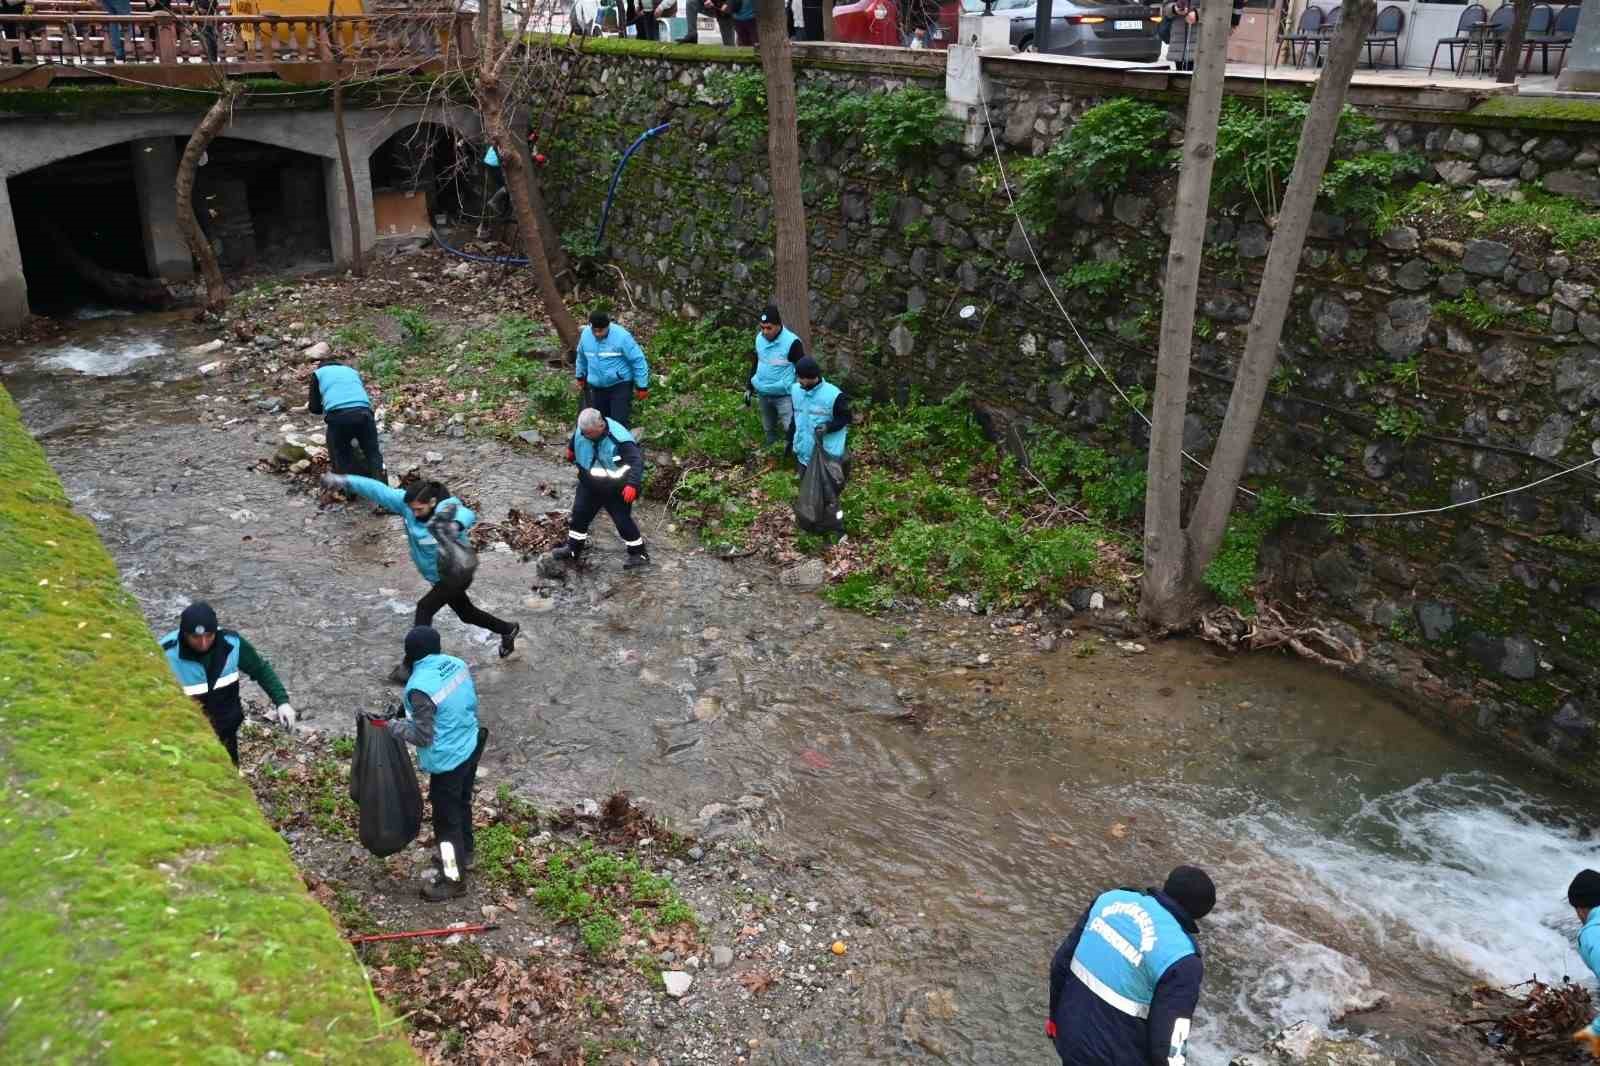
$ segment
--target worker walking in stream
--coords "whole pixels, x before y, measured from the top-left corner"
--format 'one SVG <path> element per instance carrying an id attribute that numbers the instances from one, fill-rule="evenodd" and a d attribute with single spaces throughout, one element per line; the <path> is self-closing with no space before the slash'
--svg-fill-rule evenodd
<path id="1" fill-rule="evenodd" d="M 298 717 L 285 689 L 269 662 L 237 631 L 220 630 L 215 610 L 205 601 L 195 601 L 182 611 L 178 628 L 162 637 L 159 643 L 185 694 L 196 699 L 236 768 L 239 764 L 237 734 L 244 718 L 239 683 L 241 673 L 255 681 L 264 690 L 275 707 L 268 718 L 286 725 L 293 725 Z"/>
<path id="2" fill-rule="evenodd" d="M 418 481 L 403 491 L 366 477 L 324 474 L 320 482 L 326 488 L 355 494 L 404 519 L 411 560 L 431 589 L 416 603 L 414 626 L 429 626 L 438 610 L 448 606 L 463 623 L 488 630 L 500 636 L 499 655 L 503 658 L 512 654 L 521 625 L 498 618 L 474 605 L 467 595 L 477 567 L 477 555 L 468 542 L 467 531 L 476 521 L 476 515 L 437 481 Z M 406 660 L 391 672 L 391 681 L 403 682 L 410 676 L 413 664 Z"/>
<path id="3" fill-rule="evenodd" d="M 591 407 L 626 429 L 631 429 L 631 404 L 634 399 L 644 399 L 649 391 L 649 366 L 643 351 L 627 330 L 611 321 L 604 311 L 594 311 L 581 334 L 575 356 L 576 389 L 581 393 L 587 391 L 586 407 Z"/>
<path id="4" fill-rule="evenodd" d="M 373 727 L 387 728 L 398 738 L 417 747 L 417 765 L 430 775 L 429 798 L 437 847 L 437 878 L 424 884 L 420 894 L 428 901 L 442 901 L 465 895 L 465 873 L 475 865 L 472 805 L 478 765 L 486 743 L 487 730 L 480 726 L 477 714 L 478 698 L 470 670 L 464 660 L 443 654 L 440 634 L 430 626 L 420 625 L 409 631 L 404 642 L 404 660 L 412 665 L 402 696 L 399 716 L 368 718 Z"/>
<path id="5" fill-rule="evenodd" d="M 1595 976 L 1600 980 L 1600 873 L 1592 869 L 1584 869 L 1578 873 L 1570 883 L 1567 896 L 1580 924 L 1577 942 L 1579 956 Z M 1596 1016 L 1590 1023 L 1573 1034 L 1573 1040 L 1586 1047 L 1592 1057 L 1600 1058 L 1600 1016 Z"/>
<path id="6" fill-rule="evenodd" d="M 359 373 L 355 369 L 335 361 L 320 364 L 309 380 L 308 412 L 323 415 L 327 428 L 327 439 L 333 472 L 341 474 L 364 474 L 379 481 L 387 481 L 371 402 Z M 358 445 L 364 462 L 358 467 L 353 456 Z"/>
<path id="7" fill-rule="evenodd" d="M 628 551 L 624 569 L 636 569 L 650 562 L 644 539 L 631 513 L 641 487 L 644 465 L 642 452 L 627 428 L 590 407 L 582 411 L 566 450 L 567 459 L 577 467 L 578 481 L 566 542 L 552 553 L 553 559 L 577 562 L 588 545 L 590 524 L 601 508 L 609 513 Z"/>

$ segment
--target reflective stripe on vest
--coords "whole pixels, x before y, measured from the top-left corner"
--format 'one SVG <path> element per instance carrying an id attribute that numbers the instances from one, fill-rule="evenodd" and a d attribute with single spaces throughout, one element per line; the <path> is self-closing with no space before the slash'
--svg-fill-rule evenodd
<path id="1" fill-rule="evenodd" d="M 1102 894 L 1090 908 L 1090 914 L 1071 961 L 1070 972 L 1102 1001 L 1122 1013 L 1137 1018 L 1147 1018 L 1157 984 L 1167 969 L 1179 960 L 1197 953 L 1193 941 L 1177 919 L 1155 898 L 1138 892 L 1120 889 Z"/>
<path id="2" fill-rule="evenodd" d="M 372 407 L 357 370 L 341 365 L 319 367 L 315 372 L 324 411 L 328 413 L 338 410 L 360 407 Z"/>
<path id="3" fill-rule="evenodd" d="M 750 381 L 752 388 L 760 394 L 771 396 L 778 395 L 787 396 L 795 381 L 795 369 L 788 357 L 797 338 L 788 328 L 783 328 L 774 340 L 769 341 L 758 331 L 754 342 L 757 359 L 757 368 Z"/>
<path id="4" fill-rule="evenodd" d="M 201 697 L 239 682 L 239 638 L 233 633 L 218 633 L 218 639 L 224 641 L 228 651 L 221 673 L 213 684 L 208 682 L 206 672 L 206 660 L 187 658 L 180 654 L 182 636 L 175 630 L 163 636 L 160 642 L 169 664 L 184 693 L 194 697 Z"/>
<path id="5" fill-rule="evenodd" d="M 613 481 L 625 477 L 631 470 L 631 465 L 624 462 L 619 450 L 621 443 L 634 441 L 631 433 L 617 422 L 607 418 L 607 434 L 598 440 L 591 440 L 579 430 L 574 432 L 572 440 L 575 466 L 592 478 L 604 481 Z"/>
<path id="6" fill-rule="evenodd" d="M 428 695 L 435 705 L 433 743 L 417 750 L 417 766 L 428 773 L 445 773 L 458 767 L 470 757 L 476 746 L 478 729 L 476 692 L 466 663 L 458 658 L 442 655 L 430 655 L 415 663 L 402 700 L 408 719 L 412 716 L 410 701 L 411 693 L 419 691 Z"/>

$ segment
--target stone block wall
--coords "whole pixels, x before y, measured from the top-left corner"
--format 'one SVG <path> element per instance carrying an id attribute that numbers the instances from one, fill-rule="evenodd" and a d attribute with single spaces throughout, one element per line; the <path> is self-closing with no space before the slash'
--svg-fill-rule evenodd
<path id="1" fill-rule="evenodd" d="M 1459 217 L 1372 234 L 1361 221 L 1324 214 L 1315 219 L 1271 396 L 1249 465 L 1252 486 L 1276 485 L 1334 513 L 1429 510 L 1513 487 L 1600 455 L 1600 244 L 1562 249 L 1536 225 L 1494 235 L 1463 232 Z M 1077 333 L 1041 285 L 1019 227 L 1013 222 L 992 153 L 955 146 L 917 166 L 884 167 L 857 135 L 840 144 L 802 143 L 812 248 L 814 349 L 832 375 L 880 397 L 969 387 L 992 419 L 1057 427 L 1116 451 L 1143 451 L 1148 431 L 1085 358 L 1080 335 L 1130 395 L 1152 389 L 1160 278 L 1171 214 L 1171 176 L 1065 205 L 1055 230 L 1032 235 L 1052 280 L 1085 262 L 1124 263 L 1126 282 L 1107 296 L 1059 287 Z M 1581 778 L 1600 776 L 1594 733 L 1600 718 L 1600 483 L 1594 467 L 1533 490 L 1454 510 L 1385 520 L 1297 521 L 1269 540 L 1262 557 L 1275 596 L 1359 633 L 1369 652 L 1362 673 L 1412 697 L 1421 711 Z M 773 288 L 770 202 L 763 147 L 730 153 L 725 63 L 676 62 L 662 54 L 606 57 L 573 67 L 567 106 L 551 144 L 547 189 L 568 238 L 592 236 L 615 160 L 640 131 L 670 117 L 674 128 L 634 155 L 607 226 L 609 254 L 653 310 L 678 316 L 729 315 L 751 322 Z M 1534 187 L 1600 206 L 1600 122 L 1378 112 L 1385 145 L 1425 154 L 1439 186 L 1512 198 Z M 1258 210 L 1217 214 L 1209 229 L 1186 446 L 1203 457 L 1221 420 L 1270 234 Z M 1084 110 L 1107 98 L 1104 86 L 995 78 L 989 102 L 1008 166 L 1048 148 Z M 799 84 L 875 92 L 937 80 L 860 69 L 801 69 Z M 1461 318 L 1462 295 L 1470 292 L 1494 322 Z M 1151 95 L 1170 109 L 1174 141 L 1181 139 L 1183 100 Z"/>

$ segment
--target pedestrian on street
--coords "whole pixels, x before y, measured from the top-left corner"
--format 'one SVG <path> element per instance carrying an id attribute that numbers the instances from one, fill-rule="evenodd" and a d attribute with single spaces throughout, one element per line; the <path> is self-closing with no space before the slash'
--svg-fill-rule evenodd
<path id="1" fill-rule="evenodd" d="M 737 0 L 732 6 L 731 16 L 734 24 L 735 37 L 738 45 L 753 47 L 758 45 L 759 39 L 756 5 L 757 0 Z"/>
<path id="2" fill-rule="evenodd" d="M 389 729 L 398 739 L 417 747 L 417 765 L 430 775 L 429 790 L 433 829 L 439 852 L 436 860 L 437 878 L 424 883 L 420 894 L 428 901 L 442 901 L 465 895 L 465 873 L 476 866 L 472 808 L 478 764 L 486 743 L 487 730 L 479 725 L 477 692 L 469 669 L 464 660 L 442 654 L 440 634 L 430 626 L 420 624 L 409 631 L 404 641 L 404 658 L 413 664 L 401 697 L 401 716 L 368 718 L 372 726 Z"/>
<path id="3" fill-rule="evenodd" d="M 581 334 L 575 356 L 576 389 L 581 393 L 587 388 L 587 407 L 592 407 L 626 428 L 631 428 L 631 404 L 634 398 L 642 400 L 648 395 L 649 367 L 644 352 L 627 330 L 611 321 L 604 311 L 594 311 Z"/>
<path id="4" fill-rule="evenodd" d="M 783 325 L 779 309 L 770 304 L 761 314 L 752 352 L 752 373 L 747 386 L 746 400 L 755 397 L 762 422 L 765 444 L 769 447 L 780 440 L 788 441 L 791 433 L 793 414 L 791 391 L 796 379 L 795 364 L 805 356 L 803 341 Z"/>
<path id="5" fill-rule="evenodd" d="M 499 653 L 501 659 L 513 654 L 520 624 L 499 619 L 473 604 L 467 594 L 476 572 L 477 558 L 467 539 L 467 530 L 476 522 L 476 515 L 437 481 L 415 482 L 403 492 L 370 478 L 325 473 L 320 481 L 325 488 L 353 493 L 404 519 L 410 556 L 420 575 L 432 586 L 416 604 L 413 626 L 430 627 L 436 612 L 448 606 L 464 624 L 482 628 L 500 636 Z M 411 676 L 413 663 L 405 660 L 391 672 L 391 681 L 402 682 Z"/>
<path id="6" fill-rule="evenodd" d="M 386 482 L 386 474 L 371 403 L 359 373 L 349 366 L 331 360 L 322 363 L 314 372 L 309 383 L 308 408 L 310 413 L 323 415 L 327 428 L 327 438 L 333 472 L 341 474 L 363 474 L 381 482 Z M 356 444 L 360 447 L 363 463 L 357 466 L 354 451 Z"/>
<path id="7" fill-rule="evenodd" d="M 848 432 L 852 414 L 847 395 L 835 385 L 823 379 L 818 363 L 812 356 L 804 356 L 795 363 L 796 380 L 790 391 L 793 419 L 792 447 L 802 473 L 809 464 L 818 441 L 829 456 L 839 461 L 846 475 L 849 471 L 849 461 L 846 455 Z"/>
<path id="8" fill-rule="evenodd" d="M 133 25 L 111 20 L 107 25 L 107 33 L 110 39 L 114 56 L 117 62 L 124 62 L 126 58 L 124 35 L 125 30 L 131 37 L 133 33 Z M 99 0 L 108 15 L 126 17 L 131 15 L 131 0 Z"/>
<path id="9" fill-rule="evenodd" d="M 244 718 L 239 683 L 241 672 L 263 688 L 274 707 L 268 719 L 292 726 L 298 718 L 285 689 L 269 662 L 238 632 L 220 629 L 215 611 L 206 601 L 195 601 L 183 610 L 177 629 L 161 637 L 160 644 L 169 665 L 186 695 L 192 696 L 200 706 L 235 767 L 239 766 L 237 733 Z"/>
<path id="10" fill-rule="evenodd" d="M 1568 888 L 1568 901 L 1575 911 L 1580 927 L 1577 939 L 1578 954 L 1596 977 L 1600 979 L 1600 873 L 1592 869 L 1584 869 L 1575 876 Z M 1600 1016 L 1596 1016 L 1591 1023 L 1573 1034 L 1573 1040 L 1585 1046 L 1593 1057 L 1600 1058 Z"/>
<path id="11" fill-rule="evenodd" d="M 566 457 L 577 467 L 578 481 L 566 542 L 552 553 L 553 558 L 564 561 L 579 561 L 589 541 L 589 527 L 600 509 L 606 509 L 627 549 L 624 570 L 636 569 L 650 562 L 644 539 L 632 515 L 632 506 L 641 491 L 644 463 L 641 450 L 625 426 L 588 407 L 579 414 L 577 426 L 568 443 Z"/>
<path id="12" fill-rule="evenodd" d="M 1058 949 L 1051 964 L 1049 1011 L 1045 1027 L 1064 1066 L 1185 1066 L 1187 1041 L 1203 978 L 1203 966 L 1197 942 L 1197 922 L 1214 908 L 1215 886 L 1204 870 L 1188 865 L 1175 867 L 1160 890 L 1114 889 L 1096 898 Z"/>
<path id="13" fill-rule="evenodd" d="M 724 46 L 731 46 L 735 44 L 735 36 L 732 14 L 734 6 L 724 0 L 690 0 L 688 28 L 680 43 L 699 43 L 698 16 L 702 14 L 715 20 Z"/>

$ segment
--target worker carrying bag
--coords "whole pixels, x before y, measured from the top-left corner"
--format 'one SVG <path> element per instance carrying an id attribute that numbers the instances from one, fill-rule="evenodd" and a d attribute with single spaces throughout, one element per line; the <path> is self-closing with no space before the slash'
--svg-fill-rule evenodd
<path id="1" fill-rule="evenodd" d="M 812 460 L 804 469 L 794 506 L 796 523 L 804 531 L 815 533 L 842 532 L 844 528 L 840 497 L 845 478 L 841 462 L 827 453 L 819 441 L 812 453 Z"/>
<path id="2" fill-rule="evenodd" d="M 417 776 L 405 744 L 385 728 L 374 726 L 365 716 L 357 714 L 356 723 L 356 746 L 352 762 L 350 794 L 359 807 L 359 838 L 362 845 L 375 856 L 384 857 L 401 851 L 417 837 L 422 823 L 422 796 Z"/>

